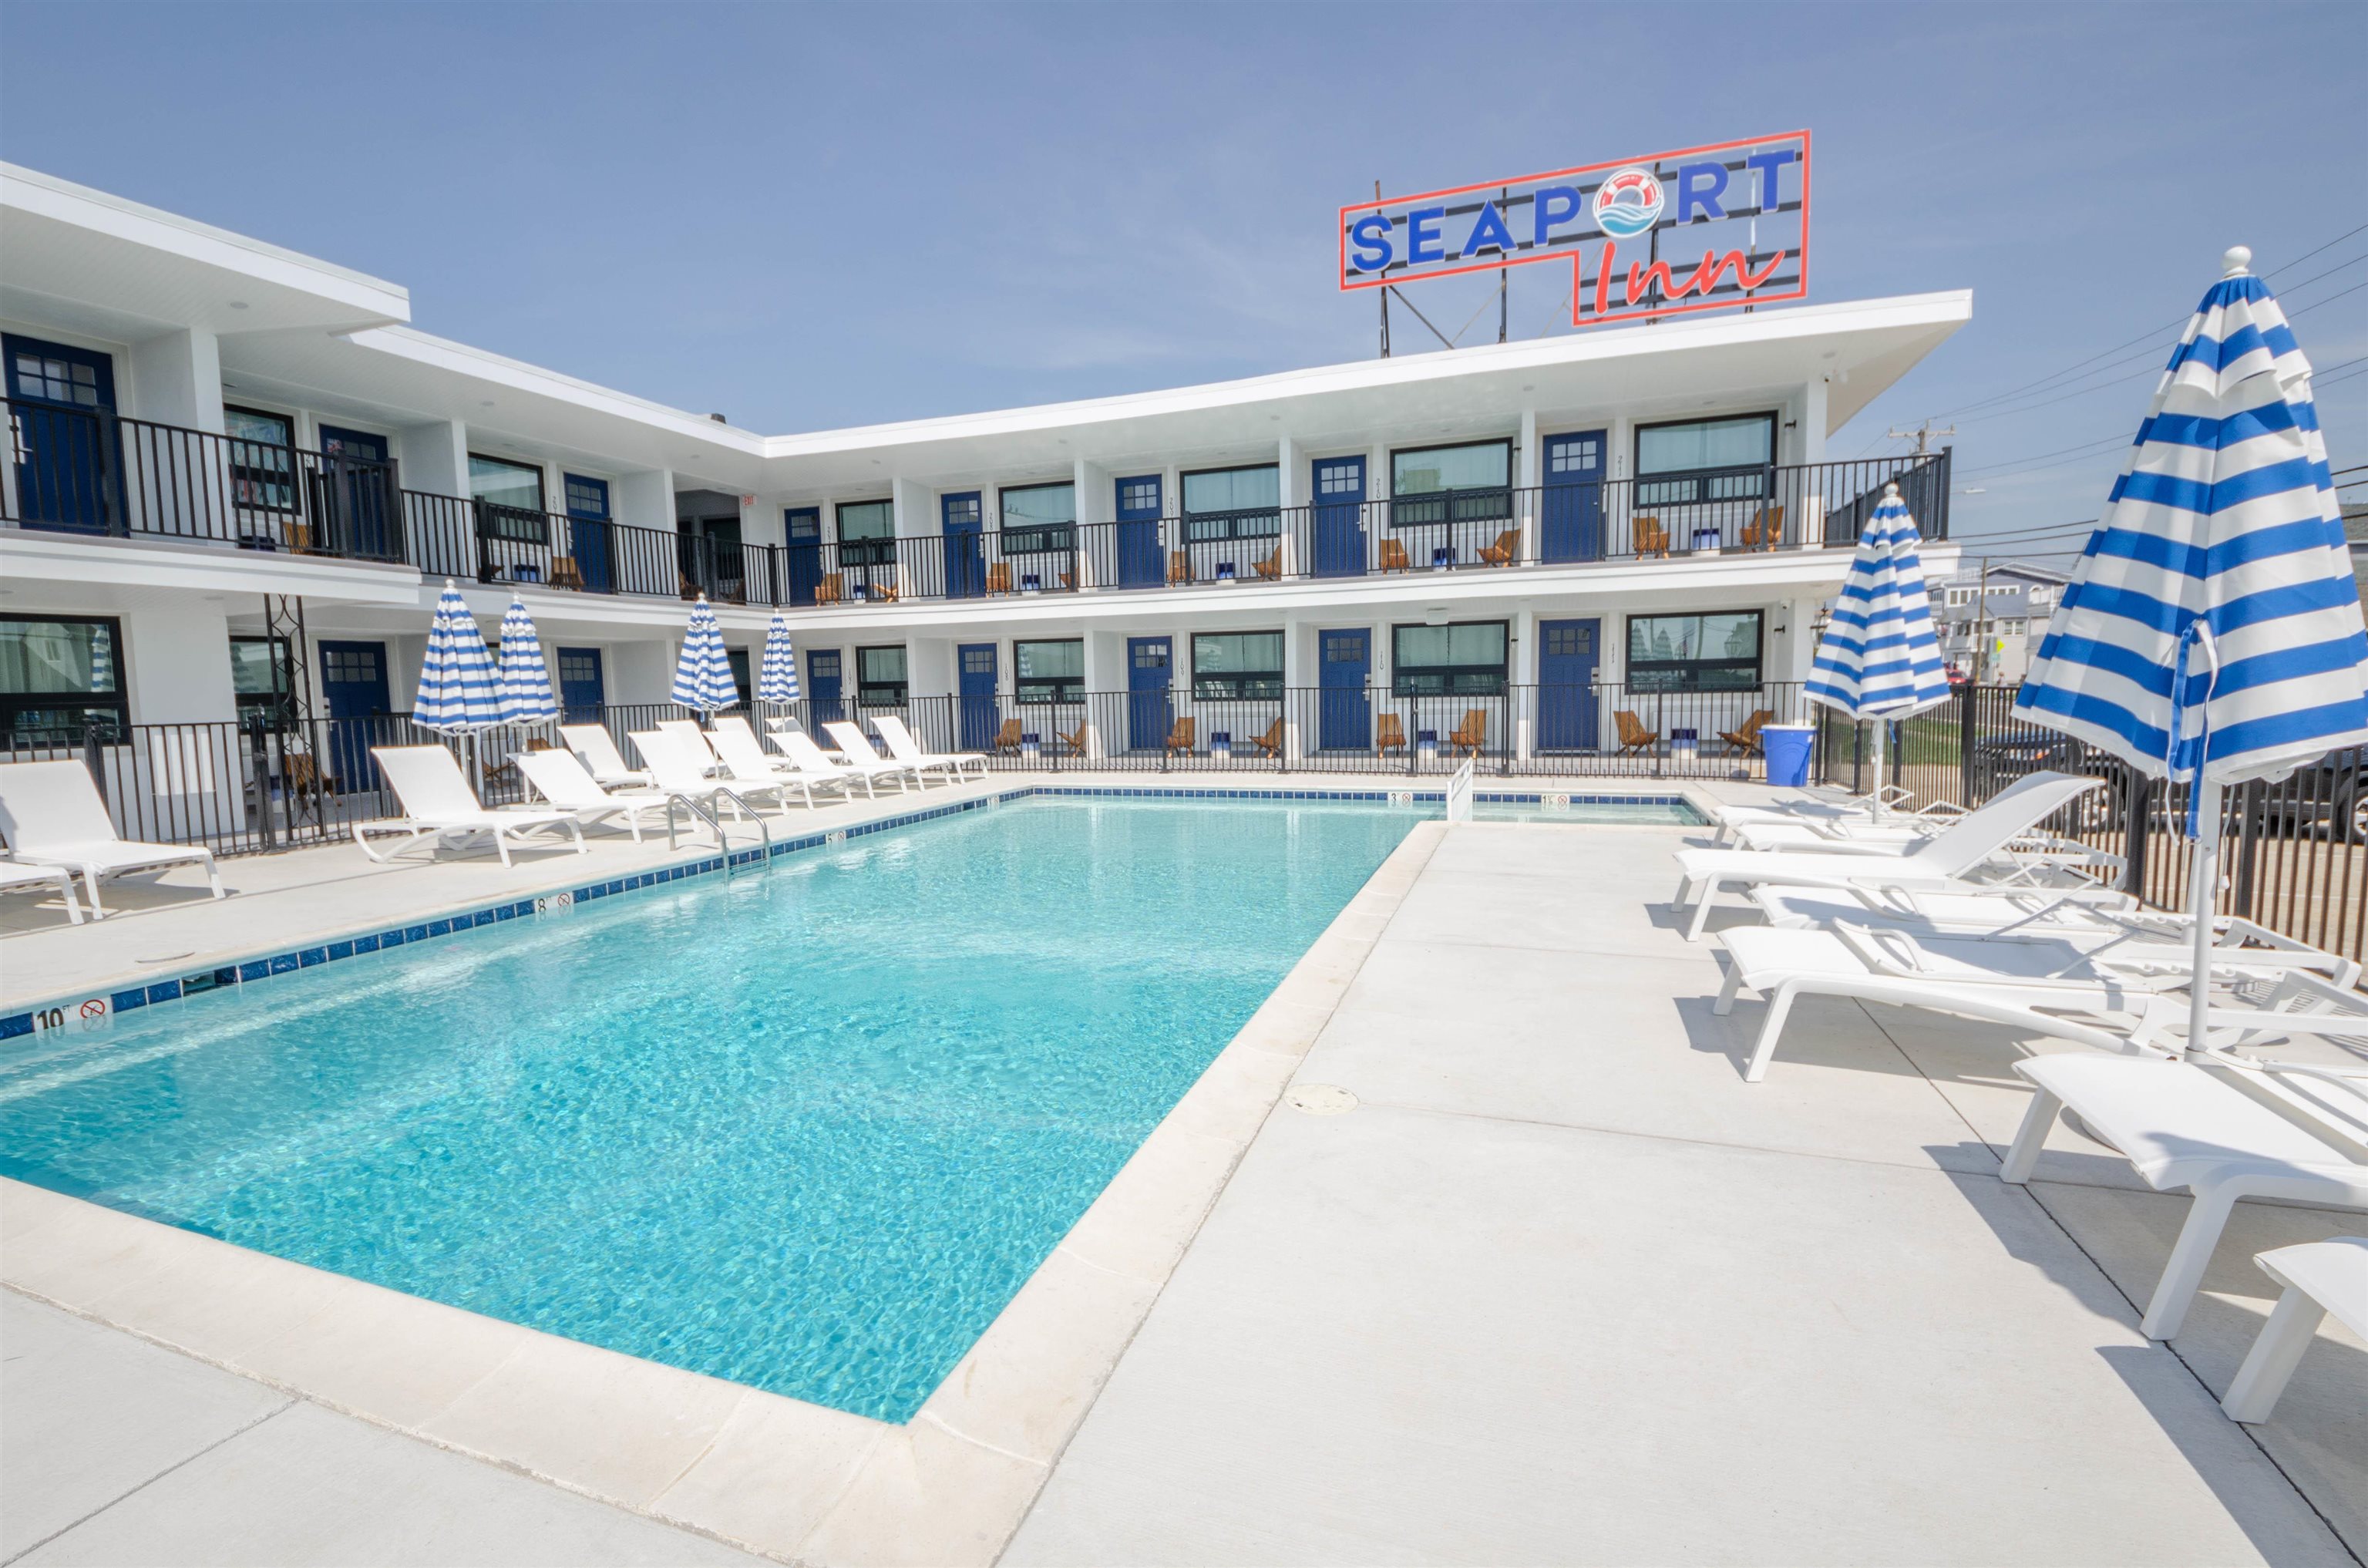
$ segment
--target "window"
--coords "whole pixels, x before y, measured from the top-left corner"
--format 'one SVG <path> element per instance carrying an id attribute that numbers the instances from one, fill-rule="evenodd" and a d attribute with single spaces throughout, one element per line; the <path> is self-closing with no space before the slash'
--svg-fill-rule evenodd
<path id="1" fill-rule="evenodd" d="M 1274 537 L 1281 532 L 1279 466 L 1265 465 L 1184 473 L 1182 481 L 1186 537 L 1189 541 Z"/>
<path id="2" fill-rule="evenodd" d="M 230 639 L 230 652 L 238 719 L 243 725 L 259 722 L 275 727 L 292 723 L 294 716 L 290 646 L 284 638 L 237 636 Z"/>
<path id="3" fill-rule="evenodd" d="M 541 469 L 524 463 L 471 453 L 468 458 L 470 494 L 475 505 L 480 536 L 488 539 L 538 545 L 548 543 L 548 524 L 544 514 L 543 478 Z"/>
<path id="4" fill-rule="evenodd" d="M 1440 625 L 1402 625 L 1393 628 L 1393 692 L 1401 697 L 1501 695 L 1506 688 L 1508 642 L 1508 622 L 1495 621 Z"/>
<path id="5" fill-rule="evenodd" d="M 98 372 L 94 366 L 67 359 L 62 356 L 74 350 L 62 350 L 58 357 L 40 353 L 28 345 L 13 350 L 15 396 L 95 408 L 108 405 L 99 393 Z"/>
<path id="6" fill-rule="evenodd" d="M 1634 690 L 1673 692 L 1728 691 L 1756 688 L 1760 683 L 1761 613 L 1756 611 L 1629 618 L 1627 684 Z"/>
<path id="7" fill-rule="evenodd" d="M 1006 555 L 1071 551 L 1075 545 L 1075 489 L 1072 482 L 1006 488 L 999 493 L 1003 551 Z"/>
<path id="8" fill-rule="evenodd" d="M 129 727 L 128 705 L 122 693 L 120 623 L 115 619 L 0 616 L 0 719 L 11 742 L 58 745 L 80 744 L 94 730 L 106 739 L 117 739 Z"/>
<path id="9" fill-rule="evenodd" d="M 751 661 L 749 649 L 739 647 L 727 647 L 726 652 L 727 663 L 738 697 L 733 707 L 746 708 L 754 691 L 750 668 Z"/>
<path id="10" fill-rule="evenodd" d="M 1137 517 L 1155 517 L 1161 506 L 1161 483 L 1156 476 L 1122 481 L 1117 488 L 1117 505 L 1121 513 L 1132 514 Z"/>
<path id="11" fill-rule="evenodd" d="M 608 482 L 568 474 L 564 478 L 564 492 L 567 514 L 570 517 L 591 520 L 607 520 L 609 516 L 609 489 Z"/>
<path id="12" fill-rule="evenodd" d="M 1021 703 L 1049 703 L 1076 701 L 1081 694 L 1084 681 L 1084 644 L 1081 639 L 1020 642 L 1014 643 L 1017 700 Z"/>
<path id="13" fill-rule="evenodd" d="M 296 508 L 292 472 L 293 425 L 287 416 L 225 405 L 224 414 L 233 501 L 240 508 L 291 512 Z"/>
<path id="14" fill-rule="evenodd" d="M 870 706 L 901 707 L 906 702 L 908 687 L 906 649 L 901 645 L 858 648 L 858 702 Z"/>
<path id="15" fill-rule="evenodd" d="M 1642 426 L 1636 432 L 1636 506 L 1668 506 L 1715 501 L 1757 499 L 1768 494 L 1774 452 L 1776 421 L 1772 413 Z"/>
<path id="16" fill-rule="evenodd" d="M 1392 526 L 1404 527 L 1465 521 L 1495 521 L 1511 517 L 1510 475 L 1511 442 L 1499 440 L 1392 452 Z"/>
<path id="17" fill-rule="evenodd" d="M 1193 696 L 1201 699 L 1240 699 L 1279 700 L 1283 689 L 1283 633 L 1277 631 L 1195 635 L 1193 639 Z"/>
<path id="18" fill-rule="evenodd" d="M 884 500 L 838 505 L 837 511 L 840 565 L 860 566 L 886 564 L 894 562 L 895 526 L 893 501 Z"/>

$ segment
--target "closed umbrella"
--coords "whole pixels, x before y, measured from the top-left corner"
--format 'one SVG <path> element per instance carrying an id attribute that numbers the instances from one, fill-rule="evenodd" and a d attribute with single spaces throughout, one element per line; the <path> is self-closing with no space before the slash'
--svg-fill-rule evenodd
<path id="1" fill-rule="evenodd" d="M 2203 1049 L 2225 786 L 2281 777 L 2332 750 L 2368 742 L 2368 639 L 2309 383 L 2310 369 L 2269 288 L 2248 272 L 2249 250 L 2228 251 L 2224 278 L 2204 296 L 2165 369 L 2124 466 L 2018 696 L 2015 711 L 2113 755 L 2143 773 L 2190 785 L 2184 832 L 2196 842 L 2190 894 L 2195 949 L 2189 1050 Z"/>
<path id="2" fill-rule="evenodd" d="M 412 714 L 414 722 L 436 733 L 461 736 L 466 752 L 466 736 L 495 727 L 504 722 L 498 679 L 493 658 L 456 585 L 448 579 L 437 604 Z"/>
<path id="3" fill-rule="evenodd" d="M 1934 633 L 1918 550 L 1920 536 L 1895 483 L 1889 484 L 1865 524 L 1829 623 L 1819 642 L 1806 695 L 1810 700 L 1850 716 L 1876 721 L 1874 817 L 1882 817 L 1884 745 L 1889 723 L 1948 700 L 1951 692 Z"/>
<path id="4" fill-rule="evenodd" d="M 785 705 L 796 702 L 800 694 L 794 653 L 785 618 L 777 612 L 772 619 L 762 655 L 757 692 L 760 699 L 769 703 Z"/>
<path id="5" fill-rule="evenodd" d="M 515 597 L 501 623 L 498 684 L 504 722 L 518 725 L 546 723 L 557 718 L 559 711 L 537 630 L 521 599 Z"/>
<path id="6" fill-rule="evenodd" d="M 673 701 L 705 716 L 737 704 L 740 699 L 715 614 L 702 593 L 694 605 L 683 642 L 670 697 Z"/>

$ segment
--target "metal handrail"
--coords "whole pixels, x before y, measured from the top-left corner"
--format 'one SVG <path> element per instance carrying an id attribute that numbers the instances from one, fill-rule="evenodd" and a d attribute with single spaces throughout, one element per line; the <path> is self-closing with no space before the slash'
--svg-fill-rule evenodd
<path id="1" fill-rule="evenodd" d="M 1450 824 L 1473 820 L 1474 759 L 1467 756 L 1448 781 L 1444 793 L 1445 819 Z"/>
<path id="2" fill-rule="evenodd" d="M 674 850 L 677 843 L 674 806 L 678 801 L 696 817 L 707 823 L 714 835 L 717 846 L 724 856 L 727 876 L 731 868 L 731 847 L 718 817 L 695 799 L 682 792 L 670 792 L 667 797 L 668 848 Z M 765 850 L 764 862 L 769 863 L 772 843 L 768 824 L 748 801 L 733 790 L 719 785 L 713 788 L 713 794 L 729 798 L 738 810 L 757 824 Z"/>

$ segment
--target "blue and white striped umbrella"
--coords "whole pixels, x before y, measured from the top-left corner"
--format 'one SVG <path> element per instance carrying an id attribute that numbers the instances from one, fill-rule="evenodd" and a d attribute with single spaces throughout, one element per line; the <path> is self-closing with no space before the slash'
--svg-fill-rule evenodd
<path id="1" fill-rule="evenodd" d="M 2249 251 L 2229 251 L 2226 276 L 2205 295 L 2164 372 L 2125 464 L 2016 699 L 2017 713 L 2085 741 L 2156 777 L 2205 785 L 2278 778 L 2332 749 L 2368 742 L 2368 639 L 2309 384 L 2310 369 L 2268 286 L 2246 270 Z M 2197 790 L 2191 791 L 2190 834 L 2198 826 Z"/>
<path id="2" fill-rule="evenodd" d="M 538 631 L 521 599 L 515 597 L 501 623 L 498 681 L 503 721 L 514 724 L 545 723 L 558 718 L 559 712 Z"/>
<path id="3" fill-rule="evenodd" d="M 1810 700 L 1859 719 L 1875 719 L 1876 814 L 1881 815 L 1884 743 L 1889 723 L 1948 700 L 1952 693 L 1934 632 L 1919 553 L 1920 535 L 1895 484 L 1888 484 L 1865 525 L 1828 625 L 1820 640 L 1805 693 Z"/>
<path id="4" fill-rule="evenodd" d="M 2015 712 L 2107 751 L 2145 773 L 2190 784 L 2186 832 L 2198 841 L 2190 892 L 2197 977 L 2207 973 L 2225 784 L 2283 776 L 2331 750 L 2368 743 L 2368 638 L 2310 389 L 2310 369 L 2269 288 L 2248 271 L 2249 250 L 2229 250 L 2224 278 L 2204 296 L 2163 374 L 2132 449 L 2018 696 Z M 2192 985 L 2189 1049 L 2203 1049 L 2209 986 Z"/>
<path id="5" fill-rule="evenodd" d="M 734 705 L 741 699 L 714 612 L 702 593 L 694 605 L 684 639 L 670 697 L 677 704 L 706 715 Z"/>
<path id="6" fill-rule="evenodd" d="M 762 656 L 757 694 L 766 703 L 789 704 L 797 701 L 800 694 L 794 653 L 784 617 L 777 612 L 771 621 Z"/>
<path id="7" fill-rule="evenodd" d="M 466 734 L 492 728 L 504 722 L 498 679 L 490 651 L 457 587 L 448 579 L 436 608 L 412 714 L 415 722 L 427 729 L 449 734 Z"/>

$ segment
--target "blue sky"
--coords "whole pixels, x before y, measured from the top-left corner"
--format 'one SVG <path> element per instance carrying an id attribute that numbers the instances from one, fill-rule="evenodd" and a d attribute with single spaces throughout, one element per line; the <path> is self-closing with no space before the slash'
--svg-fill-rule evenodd
<path id="1" fill-rule="evenodd" d="M 2335 467 L 2368 462 L 2368 136 L 2358 115 L 2368 6 L 1665 6 L 553 5 L 30 5 L 0 3 L 0 156 L 379 274 L 410 287 L 419 327 L 773 433 L 1122 392 L 1371 356 L 1373 301 L 1333 288 L 1333 209 L 1372 189 L 1413 190 L 1807 125 L 1817 136 L 1815 300 L 1972 287 L 1975 322 L 1833 439 L 1836 458 L 1895 449 L 1883 432 L 1933 414 L 1958 426 L 1959 532 L 2009 553 L 2073 541 L 2023 536 L 2095 514 L 2171 339 L 2233 242 L 2251 244 L 2316 364 Z M 1487 280 L 1454 278 L 1414 291 L 1422 312 L 1448 330 L 1481 311 L 1465 342 L 1494 339 Z M 1563 277 L 1517 270 L 1509 312 L 1517 337 L 1557 329 Z"/>

